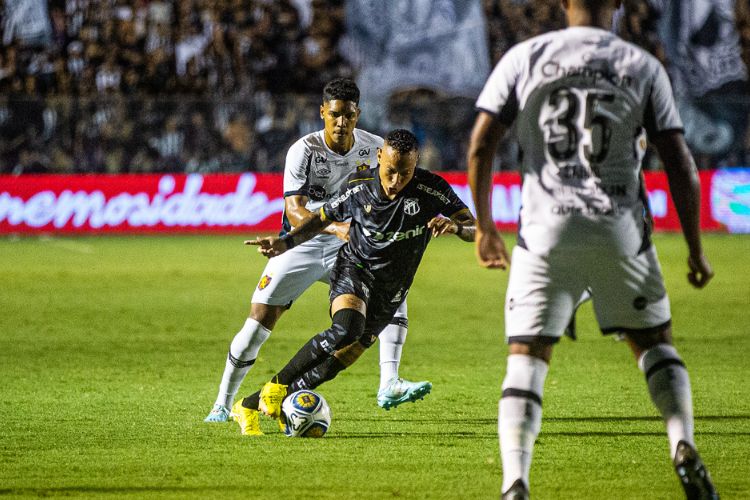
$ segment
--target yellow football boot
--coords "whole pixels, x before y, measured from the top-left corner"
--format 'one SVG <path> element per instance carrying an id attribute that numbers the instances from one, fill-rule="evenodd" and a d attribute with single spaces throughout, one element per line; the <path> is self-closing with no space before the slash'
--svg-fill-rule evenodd
<path id="1" fill-rule="evenodd" d="M 242 435 L 257 436 L 264 435 L 260 428 L 259 417 L 259 411 L 246 408 L 247 407 L 242 406 L 242 399 L 240 399 L 232 405 L 231 416 L 239 425 Z"/>
<path id="2" fill-rule="evenodd" d="M 281 406 L 283 401 L 287 394 L 287 385 L 280 384 L 272 382 L 268 382 L 263 387 L 260 394 L 259 410 L 270 417 L 278 419 L 281 417 Z"/>

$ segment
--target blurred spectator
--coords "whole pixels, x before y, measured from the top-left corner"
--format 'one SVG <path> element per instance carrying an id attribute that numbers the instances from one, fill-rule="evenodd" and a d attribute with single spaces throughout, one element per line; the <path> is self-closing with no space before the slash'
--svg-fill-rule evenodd
<path id="1" fill-rule="evenodd" d="M 344 0 L 6 0 L 3 8 L 0 54 L 0 172 L 155 172 L 167 170 L 201 172 L 253 170 L 282 171 L 285 151 L 296 138 L 322 127 L 318 111 L 322 86 L 332 77 L 353 75 L 352 65 L 341 54 L 345 24 Z M 387 113 L 392 123 L 413 129 L 424 149 L 422 164 L 431 169 L 463 169 L 467 138 L 455 133 L 473 120 L 473 101 L 416 90 L 392 97 Z M 564 27 L 564 17 L 558 0 L 482 0 L 487 20 L 488 41 L 493 65 L 515 44 L 543 32 Z M 642 46 L 666 64 L 670 63 L 659 33 L 659 0 L 626 0 L 616 29 L 623 37 Z M 750 159 L 750 131 L 739 134 L 738 146 L 724 157 L 696 155 L 700 166 L 747 164 Z M 750 3 L 735 1 L 735 18 L 743 60 L 750 63 Z M 497 165 L 501 168 L 515 168 L 519 148 L 510 140 L 499 149 Z M 684 117 L 700 129 L 705 106 L 700 105 Z M 644 164 L 657 168 L 658 160 L 649 153 Z M 726 98 L 731 108 L 736 102 L 732 94 Z M 740 98 L 748 102 L 746 88 Z"/>
<path id="2" fill-rule="evenodd" d="M 227 124 L 222 132 L 222 137 L 228 147 L 228 152 L 231 156 L 229 169 L 234 170 L 245 170 L 250 169 L 253 150 L 254 136 L 254 132 L 245 116 L 238 113 L 231 116 Z"/>
<path id="3" fill-rule="evenodd" d="M 149 143 L 152 148 L 158 152 L 163 170 L 174 170 L 180 168 L 180 161 L 185 150 L 185 135 L 181 129 L 179 123 L 179 118 L 174 115 L 170 115 L 166 120 L 163 131 L 157 136 L 150 139 Z"/>

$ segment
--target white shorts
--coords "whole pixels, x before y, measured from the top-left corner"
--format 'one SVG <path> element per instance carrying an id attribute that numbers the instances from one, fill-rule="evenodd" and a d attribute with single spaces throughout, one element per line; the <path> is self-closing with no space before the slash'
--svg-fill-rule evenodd
<path id="1" fill-rule="evenodd" d="M 292 303 L 317 281 L 329 284 L 329 274 L 335 262 L 337 254 L 342 242 L 334 237 L 329 238 L 316 238 L 294 247 L 280 255 L 269 260 L 253 293 L 252 302 L 269 305 L 291 307 Z M 407 308 L 405 300 L 393 317 L 402 318 L 407 318 Z"/>
<path id="2" fill-rule="evenodd" d="M 653 246 L 636 256 L 609 255 L 600 251 L 575 251 L 543 256 L 536 255 L 517 245 L 513 251 L 505 307 L 505 332 L 508 341 L 527 342 L 538 336 L 548 337 L 550 342 L 558 341 L 574 313 L 576 305 L 586 289 L 591 290 L 596 318 L 603 333 L 634 333 L 660 329 L 668 325 L 671 320 L 670 306 L 656 252 Z"/>

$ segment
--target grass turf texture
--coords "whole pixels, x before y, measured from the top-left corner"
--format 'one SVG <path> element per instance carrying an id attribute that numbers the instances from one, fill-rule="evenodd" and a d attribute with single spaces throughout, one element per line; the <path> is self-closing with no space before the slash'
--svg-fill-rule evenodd
<path id="1" fill-rule="evenodd" d="M 400 372 L 405 378 L 432 380 L 435 389 L 425 400 L 387 412 L 377 407 L 378 349 L 372 349 L 354 366 L 320 389 L 332 407 L 333 419 L 330 434 L 321 440 L 287 439 L 268 418 L 262 422 L 266 437 L 241 437 L 236 424 L 212 425 L 201 422 L 213 402 L 229 342 L 247 314 L 250 297 L 265 260 L 241 244 L 242 237 L 118 237 L 0 240 L 0 497 L 36 496 L 218 498 L 497 498 L 501 482 L 496 429 L 497 401 L 505 368 L 501 303 L 508 274 L 478 269 L 471 246 L 451 237 L 431 243 L 409 297 L 410 330 Z M 625 345 L 599 335 L 589 304 L 579 312 L 579 342 L 562 341 L 556 350 L 546 385 L 544 419 L 530 476 L 534 499 L 585 498 L 683 498 L 671 466 L 663 426 L 649 400 L 643 378 Z M 705 291 L 695 291 L 686 282 L 686 248 L 678 235 L 656 237 L 672 302 L 676 342 L 692 376 L 698 444 L 724 499 L 749 498 L 750 398 L 747 392 L 750 304 L 749 237 L 708 236 L 705 243 L 718 275 Z M 328 326 L 326 286 L 317 284 L 283 317 L 246 380 L 240 394 L 249 394 L 271 376 L 310 336 Z"/>

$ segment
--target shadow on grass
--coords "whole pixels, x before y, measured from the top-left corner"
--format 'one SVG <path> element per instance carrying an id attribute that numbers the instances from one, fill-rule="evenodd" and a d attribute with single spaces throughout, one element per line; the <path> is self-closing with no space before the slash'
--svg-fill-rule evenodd
<path id="1" fill-rule="evenodd" d="M 661 417 L 657 416 L 595 416 L 573 417 L 551 417 L 543 416 L 543 422 L 661 422 Z M 388 418 L 388 422 L 424 423 L 433 424 L 486 425 L 497 423 L 497 417 L 487 418 L 473 418 L 469 419 L 457 417 L 449 418 L 442 417 L 438 420 L 425 418 L 410 418 L 406 416 L 404 417 Z M 745 420 L 750 422 L 750 415 L 697 415 L 693 418 L 697 421 Z M 385 417 L 381 417 L 346 419 L 346 421 L 371 422 L 383 422 Z"/>
<path id="2" fill-rule="evenodd" d="M 496 432 L 488 433 L 490 432 L 479 433 L 434 431 L 436 432 L 416 432 L 406 431 L 404 432 L 373 432 L 351 433 L 336 433 L 327 435 L 325 440 L 352 439 L 372 439 L 395 438 L 401 440 L 405 438 L 427 438 L 434 439 L 437 437 L 444 437 L 452 439 L 477 440 L 496 439 Z"/>
<path id="3" fill-rule="evenodd" d="M 617 422 L 615 421 L 626 422 L 651 421 L 661 422 L 661 417 L 655 416 L 594 416 L 590 417 L 552 417 L 544 418 L 545 421 L 568 422 Z M 746 420 L 750 421 L 750 415 L 696 415 L 693 419 L 700 421 L 723 420 Z"/>
<path id="4" fill-rule="evenodd" d="M 192 487 L 166 486 L 123 486 L 119 487 L 115 486 L 111 487 L 89 486 L 70 486 L 68 487 L 34 488 L 6 488 L 0 489 L 0 496 L 13 495 L 31 495 L 35 496 L 68 495 L 79 493 L 88 494 L 94 494 L 99 493 L 103 494 L 134 493 L 154 493 L 158 492 L 189 493 L 195 493 L 208 491 L 213 492 L 217 491 L 215 487 L 210 486 Z"/>

